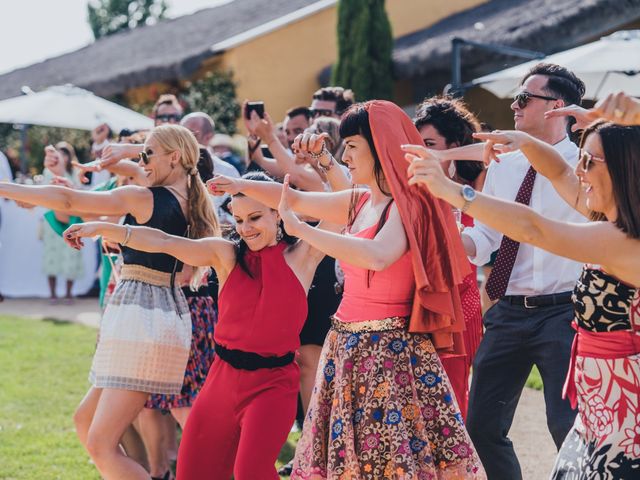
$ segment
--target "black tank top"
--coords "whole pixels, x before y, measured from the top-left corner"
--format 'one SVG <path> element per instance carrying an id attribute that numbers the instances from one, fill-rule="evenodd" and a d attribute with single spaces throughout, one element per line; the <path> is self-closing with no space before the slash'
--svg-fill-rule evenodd
<path id="1" fill-rule="evenodd" d="M 127 215 L 124 223 L 133 226 L 143 226 L 155 228 L 169 234 L 184 237 L 187 232 L 187 221 L 182 211 L 179 201 L 166 187 L 148 187 L 153 196 L 153 211 L 150 219 L 145 224 L 139 224 L 131 214 Z M 182 269 L 182 262 L 176 263 L 175 257 L 162 253 L 151 253 L 143 252 L 124 246 L 122 250 L 123 261 L 125 265 L 137 265 L 172 274 L 175 266 L 177 272 Z"/>

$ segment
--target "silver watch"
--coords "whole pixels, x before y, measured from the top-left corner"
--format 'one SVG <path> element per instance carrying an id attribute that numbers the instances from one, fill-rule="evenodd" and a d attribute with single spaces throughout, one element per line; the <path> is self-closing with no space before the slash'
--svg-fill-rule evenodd
<path id="1" fill-rule="evenodd" d="M 461 194 L 465 202 L 461 210 L 463 213 L 467 211 L 471 204 L 475 200 L 477 193 L 471 186 L 467 185 L 463 185 L 461 190 Z"/>

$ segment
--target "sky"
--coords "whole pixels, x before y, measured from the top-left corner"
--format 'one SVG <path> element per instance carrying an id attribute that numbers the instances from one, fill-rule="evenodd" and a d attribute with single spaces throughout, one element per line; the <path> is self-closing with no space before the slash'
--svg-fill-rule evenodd
<path id="1" fill-rule="evenodd" d="M 0 0 L 0 74 L 78 49 L 92 42 L 93 36 L 87 20 L 87 5 L 90 0 Z M 168 16 L 172 18 L 192 13 L 198 10 L 222 3 L 226 3 L 231 0 L 166 0 L 169 6 Z"/>

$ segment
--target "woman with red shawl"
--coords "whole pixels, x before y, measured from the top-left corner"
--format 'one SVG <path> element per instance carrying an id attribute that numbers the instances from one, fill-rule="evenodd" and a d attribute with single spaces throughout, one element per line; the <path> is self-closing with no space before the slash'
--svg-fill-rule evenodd
<path id="1" fill-rule="evenodd" d="M 374 101 L 352 106 L 341 122 L 340 133 L 346 144 L 342 159 L 351 172 L 353 184 L 369 187 L 330 193 L 289 191 L 287 179 L 281 195 L 277 186 L 220 177 L 210 182 L 211 189 L 233 194 L 239 191 L 268 205 L 277 204 L 287 232 L 300 238 L 321 251 L 339 260 L 345 272 L 345 287 L 342 300 L 324 345 L 314 390 L 294 462 L 292 479 L 455 478 L 487 478 L 469 437 L 453 392 L 435 349 L 461 354 L 465 352 L 460 334 L 464 327 L 458 288 L 469 269 L 450 208 L 422 189 L 408 186 L 406 162 L 400 145 L 422 141 L 408 116 L 397 106 L 387 101 Z M 334 164 L 323 144 L 323 136 L 306 136 L 297 139 L 293 146 L 323 159 L 322 165 Z M 347 226 L 343 234 L 311 231 L 293 212 Z"/>

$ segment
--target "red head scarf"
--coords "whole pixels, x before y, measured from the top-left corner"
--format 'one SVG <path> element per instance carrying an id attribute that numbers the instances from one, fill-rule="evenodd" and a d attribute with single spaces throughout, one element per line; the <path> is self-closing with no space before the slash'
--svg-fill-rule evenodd
<path id="1" fill-rule="evenodd" d="M 365 103 L 376 150 L 389 188 L 399 211 L 408 240 L 416 283 L 416 289 L 408 331 L 416 333 L 430 333 L 435 348 L 464 354 L 464 349 L 461 334 L 465 327 L 458 288 L 464 277 L 471 272 L 450 205 L 432 196 L 425 188 L 418 186 L 409 186 L 407 173 L 408 163 L 400 146 L 404 144 L 423 144 L 422 138 L 409 117 L 396 105 L 390 102 L 377 100 Z"/>

